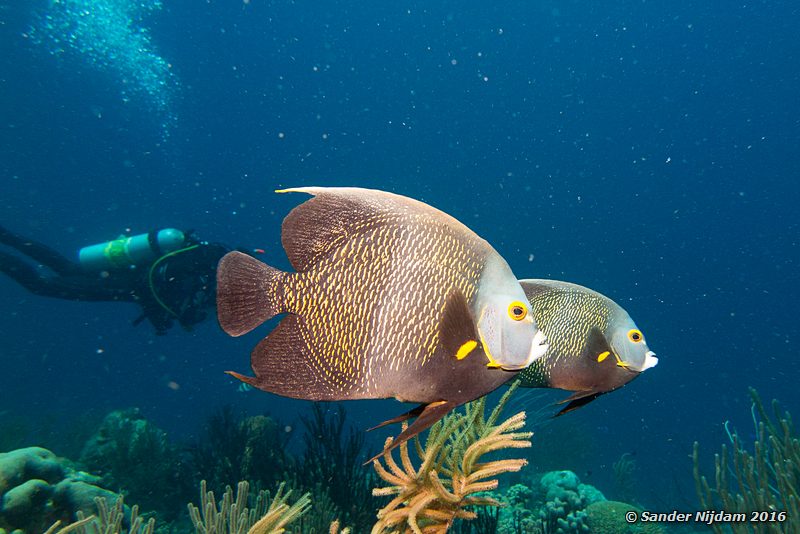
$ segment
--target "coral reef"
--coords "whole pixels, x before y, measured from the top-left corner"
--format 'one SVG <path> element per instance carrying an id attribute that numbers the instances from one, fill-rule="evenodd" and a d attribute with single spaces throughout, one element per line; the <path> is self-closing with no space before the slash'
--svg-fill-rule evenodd
<path id="1" fill-rule="evenodd" d="M 146 521 L 138 514 L 138 506 L 135 505 L 129 509 L 125 506 L 123 497 L 119 495 L 113 507 L 109 507 L 108 502 L 105 498 L 95 497 L 95 502 L 97 509 L 97 514 L 86 517 L 83 512 L 77 512 L 78 520 L 61 528 L 61 521 L 56 521 L 44 534 L 65 534 L 70 531 L 79 534 L 95 534 L 99 533 L 110 534 L 118 534 L 125 530 L 127 534 L 153 534 L 155 526 L 155 519 L 151 518 Z"/>
<path id="2" fill-rule="evenodd" d="M 605 501 L 604 495 L 593 486 L 581 483 L 575 472 L 563 470 L 544 473 L 530 488 L 521 484 L 513 485 L 505 494 L 510 507 L 502 513 L 499 532 L 517 532 L 534 533 L 538 532 L 559 533 L 589 532 L 587 513 L 587 507 L 594 503 Z"/>
<path id="3" fill-rule="evenodd" d="M 628 523 L 625 519 L 625 512 L 636 511 L 641 518 L 642 509 L 623 502 L 602 500 L 592 503 L 585 510 L 586 523 L 592 534 L 664 534 L 664 529 L 656 523 Z"/>
<path id="4" fill-rule="evenodd" d="M 338 519 L 360 532 L 371 528 L 378 505 L 371 493 L 375 478 L 374 473 L 361 464 L 365 458 L 363 433 L 355 430 L 348 424 L 345 410 L 340 404 L 326 410 L 329 405 L 314 403 L 310 415 L 302 418 L 305 429 L 303 434 L 304 452 L 299 459 L 289 453 L 288 442 L 292 434 L 284 431 L 285 426 L 266 416 L 240 418 L 229 406 L 222 409 L 209 418 L 204 439 L 196 444 L 191 452 L 193 474 L 197 479 L 206 478 L 209 487 L 224 487 L 246 479 L 255 488 L 274 487 L 285 481 L 290 488 L 311 493 L 316 513 L 303 516 L 299 522 L 304 530 L 322 532 L 328 529 L 331 522 Z"/>
<path id="5" fill-rule="evenodd" d="M 614 496 L 621 501 L 632 503 L 636 501 L 637 495 L 635 479 L 636 467 L 636 462 L 632 454 L 626 452 L 621 455 L 618 460 L 613 463 L 614 485 Z"/>
<path id="6" fill-rule="evenodd" d="M 29 533 L 44 532 L 54 521 L 71 521 L 81 512 L 89 514 L 95 511 L 95 497 L 101 497 L 116 500 L 117 494 L 96 485 L 99 479 L 73 469 L 68 461 L 58 457 L 49 450 L 37 447 L 30 447 L 0 454 L 0 529 L 19 530 Z"/>
<path id="7" fill-rule="evenodd" d="M 285 479 L 287 473 L 294 472 L 296 462 L 288 452 L 287 444 L 291 434 L 284 431 L 281 425 L 270 417 L 261 415 L 243 418 L 237 415 L 230 407 L 226 405 L 208 419 L 204 439 L 196 444 L 191 451 L 191 460 L 193 476 L 197 479 L 205 479 L 210 487 L 224 487 L 235 484 L 239 481 L 246 480 L 263 487 L 274 487 Z"/>
<path id="8" fill-rule="evenodd" d="M 729 454 L 727 446 L 723 444 L 721 452 L 715 455 L 714 488 L 700 472 L 699 461 L 699 444 L 695 441 L 693 451 L 694 476 L 698 496 L 702 509 L 721 510 L 731 513 L 772 512 L 777 519 L 779 513 L 784 512 L 783 520 L 776 520 L 753 523 L 749 522 L 731 522 L 724 527 L 717 523 L 711 526 L 716 533 L 728 532 L 727 526 L 734 532 L 761 533 L 800 532 L 800 439 L 795 432 L 790 413 L 782 411 L 776 400 L 772 404 L 772 414 L 767 413 L 757 392 L 751 387 L 749 393 L 753 403 L 753 420 L 756 427 L 757 440 L 752 444 L 752 452 L 746 449 L 736 431 L 729 435 L 733 450 Z"/>
<path id="9" fill-rule="evenodd" d="M 364 466 L 364 433 L 346 425 L 346 412 L 340 403 L 326 413 L 323 403 L 313 403 L 311 417 L 302 417 L 305 430 L 303 437 L 305 448 L 301 468 L 296 470 L 296 476 L 292 484 L 313 492 L 315 503 L 329 498 L 335 507 L 334 516 L 359 532 L 368 530 L 375 521 L 375 510 L 380 506 L 372 494 L 372 489 L 377 480 L 373 472 Z M 326 487 L 320 487 L 319 481 L 326 481 Z"/>
<path id="10" fill-rule="evenodd" d="M 343 528 L 340 528 L 340 524 L 337 519 L 330 524 L 329 529 L 329 534 L 351 534 L 351 528 L 347 527 Z"/>
<path id="11" fill-rule="evenodd" d="M 391 486 L 374 489 L 374 495 L 395 497 L 378 512 L 378 520 L 372 530 L 373 534 L 388 532 L 399 532 L 420 534 L 424 532 L 445 532 L 456 518 L 475 519 L 478 515 L 467 507 L 482 506 L 499 506 L 500 502 L 490 497 L 477 494 L 498 488 L 497 474 L 520 470 L 528 461 L 519 459 L 502 459 L 479 463 L 485 454 L 502 449 L 530 447 L 531 432 L 515 432 L 525 425 L 525 413 L 521 412 L 496 425 L 501 411 L 515 387 L 511 386 L 488 418 L 484 417 L 485 397 L 465 405 L 464 413 L 453 412 L 430 428 L 424 447 L 417 436 L 413 441 L 421 465 L 415 467 L 411 460 L 408 441 L 399 447 L 402 467 L 396 463 L 391 452 L 384 455 L 386 469 L 379 460 L 374 460 L 373 465 L 379 476 Z"/>
<path id="12" fill-rule="evenodd" d="M 245 481 L 239 482 L 235 497 L 229 485 L 218 503 L 204 480 L 201 484 L 201 501 L 200 508 L 190 503 L 188 509 L 197 534 L 284 534 L 289 524 L 294 522 L 309 510 L 311 502 L 307 493 L 292 504 L 287 504 L 292 491 L 284 492 L 284 485 L 280 484 L 273 498 L 267 491 L 260 491 L 253 503 L 249 498 L 249 484 Z M 72 532 L 79 534 L 154 534 L 156 523 L 154 517 L 145 521 L 138 513 L 138 507 L 134 506 L 128 510 L 120 496 L 111 508 L 105 499 L 96 498 L 97 515 L 86 516 L 78 511 L 78 521 L 63 526 L 59 520 L 46 530 L 44 534 L 66 534 Z M 349 534 L 349 529 L 340 530 L 337 521 L 329 527 L 330 534 Z"/>
<path id="13" fill-rule="evenodd" d="M 581 484 L 579 479 L 573 471 L 555 471 L 543 475 L 540 480 L 541 491 L 545 493 L 544 505 L 539 512 L 540 518 L 544 524 L 552 525 L 556 528 L 552 532 L 589 532 L 585 509 L 588 505 L 605 499 L 601 492 L 592 486 L 585 484 Z"/>
<path id="14" fill-rule="evenodd" d="M 489 534 L 498 532 L 500 512 L 501 508 L 495 506 L 491 507 L 480 507 L 475 510 L 476 516 L 474 519 L 456 519 L 448 531 L 452 534 Z"/>
<path id="15" fill-rule="evenodd" d="M 499 473 L 518 473 L 528 460 L 502 458 L 497 452 L 511 447 L 525 452 L 530 446 L 531 433 L 521 431 L 525 423 L 524 411 L 500 422 L 500 414 L 513 391 L 511 387 L 487 417 L 486 398 L 468 404 L 436 423 L 424 437 L 418 437 L 373 463 L 374 473 L 362 466 L 363 435 L 348 427 L 343 407 L 317 404 L 304 420 L 304 453 L 299 460 L 289 453 L 289 435 L 279 423 L 266 416 L 239 418 L 228 408 L 211 418 L 208 439 L 197 446 L 187 467 L 182 453 L 135 409 L 111 412 L 84 447 L 83 464 L 100 471 L 102 478 L 74 470 L 69 462 L 42 448 L 23 449 L 0 455 L 0 534 L 19 528 L 21 534 L 44 532 L 52 524 L 48 534 L 66 534 L 182 532 L 192 529 L 198 534 L 261 534 L 286 532 L 347 534 L 351 528 L 341 529 L 339 521 L 358 532 L 418 534 L 452 532 L 458 534 L 603 532 L 658 533 L 658 527 L 620 523 L 619 511 L 635 509 L 632 505 L 607 501 L 596 488 L 582 483 L 572 471 L 552 471 L 537 477 L 529 486 L 515 484 L 503 494 L 497 492 Z M 173 503 L 202 467 L 207 467 L 215 477 L 226 479 L 244 473 L 254 477 L 226 490 L 219 502 L 203 480 L 199 505 L 188 505 L 188 514 L 179 515 Z M 127 508 L 115 493 L 97 486 L 102 481 L 121 491 L 133 502 L 142 497 L 150 503 L 143 509 L 158 512 L 163 523 L 145 522 L 137 507 Z M 761 432 L 790 433 L 791 421 L 775 426 L 764 414 Z M 375 517 L 372 495 L 392 497 Z M 274 497 L 260 489 L 273 482 L 278 489 Z M 307 493 L 290 505 L 291 489 Z M 372 490 L 381 480 L 389 484 Z M 510 506 L 498 509 L 504 499 Z M 783 440 L 784 451 L 791 440 Z"/>
<path id="16" fill-rule="evenodd" d="M 177 448 L 170 443 L 165 433 L 143 417 L 137 408 L 113 411 L 107 415 L 96 432 L 84 445 L 80 461 L 88 470 L 101 476 L 104 485 L 125 493 L 128 498 L 146 509 L 158 512 L 161 517 L 172 519 L 188 499 L 192 491 L 186 463 Z"/>
<path id="17" fill-rule="evenodd" d="M 274 496 L 263 489 L 259 492 L 251 508 L 249 499 L 249 483 L 245 481 L 238 482 L 235 498 L 229 485 L 218 504 L 213 492 L 207 490 L 206 481 L 201 482 L 201 503 L 199 507 L 189 503 L 188 509 L 197 534 L 282 534 L 288 525 L 310 510 L 310 501 L 309 494 L 302 495 L 293 505 L 286 504 L 293 491 L 284 492 L 284 484 L 280 484 Z"/>

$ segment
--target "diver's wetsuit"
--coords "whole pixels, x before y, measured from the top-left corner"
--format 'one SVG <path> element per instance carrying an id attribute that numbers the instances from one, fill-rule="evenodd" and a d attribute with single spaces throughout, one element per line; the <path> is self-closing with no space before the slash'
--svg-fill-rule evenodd
<path id="1" fill-rule="evenodd" d="M 163 256 L 148 266 L 126 269 L 112 269 L 100 272 L 87 271 L 48 246 L 15 234 L 0 226 L 0 243 L 14 249 L 53 271 L 55 276 L 41 274 L 36 266 L 11 253 L 0 251 L 0 270 L 31 292 L 38 295 L 78 301 L 115 301 L 134 302 L 142 307 L 143 313 L 133 324 L 138 324 L 147 318 L 159 334 L 166 333 L 176 319 L 187 330 L 207 317 L 207 309 L 215 306 L 215 274 L 218 260 L 231 249 L 220 244 L 201 242 L 191 238 L 183 252 Z"/>

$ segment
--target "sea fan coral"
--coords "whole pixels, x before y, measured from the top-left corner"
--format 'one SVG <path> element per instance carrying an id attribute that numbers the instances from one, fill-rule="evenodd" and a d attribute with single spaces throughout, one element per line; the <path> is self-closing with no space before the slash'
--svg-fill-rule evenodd
<path id="1" fill-rule="evenodd" d="M 374 496 L 396 496 L 378 512 L 378 521 L 373 528 L 373 534 L 390 533 L 444 533 L 456 518 L 473 519 L 477 516 L 468 506 L 501 506 L 500 502 L 478 493 L 496 489 L 498 485 L 497 474 L 518 471 L 528 462 L 523 459 L 501 459 L 481 463 L 480 459 L 487 453 L 507 448 L 529 448 L 532 432 L 515 432 L 525 425 L 525 412 L 521 412 L 500 423 L 496 423 L 502 409 L 516 386 L 511 386 L 488 418 L 484 418 L 485 398 L 466 404 L 464 413 L 453 412 L 432 427 L 423 447 L 418 437 L 414 439 L 415 449 L 421 463 L 417 468 L 412 462 L 407 442 L 399 446 L 401 465 L 397 464 L 391 452 L 384 456 L 385 468 L 378 459 L 373 462 L 376 472 L 389 486 L 373 489 Z"/>

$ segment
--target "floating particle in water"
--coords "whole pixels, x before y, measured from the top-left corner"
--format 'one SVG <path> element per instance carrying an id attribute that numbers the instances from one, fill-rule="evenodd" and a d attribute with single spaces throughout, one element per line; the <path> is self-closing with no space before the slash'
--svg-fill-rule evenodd
<path id="1" fill-rule="evenodd" d="M 64 61 L 76 59 L 101 73 L 111 76 L 120 87 L 121 100 L 141 106 L 153 116 L 162 129 L 162 135 L 167 136 L 177 120 L 171 106 L 177 82 L 170 69 L 171 65 L 158 53 L 149 30 L 144 24 L 144 19 L 162 8 L 161 0 L 51 0 L 43 11 L 36 14 L 30 33 L 33 42 L 46 48 L 48 52 Z"/>

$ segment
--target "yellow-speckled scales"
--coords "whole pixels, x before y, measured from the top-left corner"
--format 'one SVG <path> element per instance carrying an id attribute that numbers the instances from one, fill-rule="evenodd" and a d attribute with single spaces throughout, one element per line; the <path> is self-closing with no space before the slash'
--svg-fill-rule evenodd
<path id="1" fill-rule="evenodd" d="M 287 190 L 312 194 L 313 198 L 293 209 L 282 224 L 282 244 L 296 273 L 284 273 L 238 251 L 224 256 L 218 267 L 217 315 L 224 330 L 233 336 L 245 334 L 276 314 L 287 314 L 250 354 L 254 377 L 230 373 L 253 386 L 281 395 L 312 400 L 338 400 L 394 397 L 401 400 L 422 403 L 425 407 L 401 417 L 418 416 L 417 421 L 396 439 L 396 445 L 434 422 L 455 406 L 484 395 L 505 382 L 547 350 L 524 301 L 525 295 L 507 264 L 489 244 L 452 217 L 421 202 L 390 193 L 364 189 L 311 187 Z"/>

